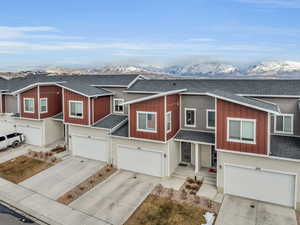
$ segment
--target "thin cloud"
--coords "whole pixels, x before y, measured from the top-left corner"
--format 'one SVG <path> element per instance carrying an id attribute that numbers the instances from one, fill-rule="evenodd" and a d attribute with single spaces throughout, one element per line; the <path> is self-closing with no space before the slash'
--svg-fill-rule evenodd
<path id="1" fill-rule="evenodd" d="M 300 8 L 300 4 L 299 0 L 234 0 L 241 3 L 243 3 L 252 4 L 268 6 L 279 8 Z"/>
<path id="2" fill-rule="evenodd" d="M 187 39 L 187 41 L 196 42 L 208 42 L 217 41 L 215 39 L 209 38 L 189 38 L 191 39 Z"/>

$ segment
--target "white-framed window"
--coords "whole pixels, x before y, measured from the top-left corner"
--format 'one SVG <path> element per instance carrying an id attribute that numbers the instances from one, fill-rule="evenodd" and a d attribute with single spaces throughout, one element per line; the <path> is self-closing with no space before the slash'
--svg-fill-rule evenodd
<path id="1" fill-rule="evenodd" d="M 48 111 L 48 98 L 41 98 L 40 101 L 40 113 L 47 113 Z"/>
<path id="2" fill-rule="evenodd" d="M 256 142 L 256 120 L 254 119 L 234 118 L 227 118 L 227 141 L 233 142 L 237 142 L 251 144 L 255 144 Z"/>
<path id="3" fill-rule="evenodd" d="M 206 125 L 207 129 L 215 129 L 215 110 L 209 109 L 207 109 L 206 114 Z"/>
<path id="4" fill-rule="evenodd" d="M 140 131 L 147 132 L 151 132 L 156 133 L 157 131 L 157 113 L 155 112 L 149 112 L 137 111 L 137 130 Z"/>
<path id="5" fill-rule="evenodd" d="M 293 132 L 293 127 L 294 115 L 292 114 L 282 114 L 280 115 L 275 115 L 274 118 L 274 129 L 275 133 L 281 133 L 292 134 Z"/>
<path id="6" fill-rule="evenodd" d="M 69 117 L 74 118 L 83 118 L 83 102 L 81 101 L 69 101 Z"/>
<path id="7" fill-rule="evenodd" d="M 186 108 L 184 109 L 185 113 L 185 126 L 188 127 L 196 127 L 196 109 L 194 108 Z"/>
<path id="8" fill-rule="evenodd" d="M 34 98 L 24 98 L 24 112 L 27 113 L 34 113 L 35 109 L 34 111 Z"/>
<path id="9" fill-rule="evenodd" d="M 124 113 L 124 107 L 123 102 L 124 104 L 124 99 L 113 99 L 113 111 L 116 113 Z"/>
<path id="10" fill-rule="evenodd" d="M 171 112 L 167 112 L 166 115 L 166 120 L 165 118 L 166 122 L 166 131 L 169 132 L 172 130 L 172 112 L 170 111 Z"/>

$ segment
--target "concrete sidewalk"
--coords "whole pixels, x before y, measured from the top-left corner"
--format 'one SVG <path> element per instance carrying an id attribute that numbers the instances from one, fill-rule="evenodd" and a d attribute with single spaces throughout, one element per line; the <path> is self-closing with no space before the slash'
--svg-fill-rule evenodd
<path id="1" fill-rule="evenodd" d="M 110 223 L 80 211 L 59 203 L 53 200 L 35 192 L 26 188 L 12 183 L 1 178 L 0 179 L 0 200 L 28 214 L 33 216 L 39 220 L 43 221 L 45 223 L 53 225 L 109 225 Z"/>

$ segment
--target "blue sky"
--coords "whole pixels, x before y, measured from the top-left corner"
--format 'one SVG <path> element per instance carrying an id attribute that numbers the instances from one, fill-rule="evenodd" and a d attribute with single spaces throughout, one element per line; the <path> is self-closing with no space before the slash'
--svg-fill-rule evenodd
<path id="1" fill-rule="evenodd" d="M 1 1 L 0 28 L 0 68 L 30 65 L 100 65 L 104 63 L 134 63 L 169 64 L 181 62 L 208 61 L 219 61 L 237 64 L 251 63 L 264 60 L 300 60 L 300 0 L 294 0 L 161 0 L 119 0 L 101 1 L 97 0 L 73 1 L 64 0 L 38 1 L 30 0 L 26 1 Z"/>

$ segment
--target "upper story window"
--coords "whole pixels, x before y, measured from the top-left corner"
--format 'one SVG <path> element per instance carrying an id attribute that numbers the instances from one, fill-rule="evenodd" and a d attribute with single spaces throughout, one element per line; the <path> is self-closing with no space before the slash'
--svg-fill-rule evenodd
<path id="1" fill-rule="evenodd" d="M 157 121 L 157 116 L 156 112 L 144 112 L 138 111 L 137 114 L 137 130 L 139 131 L 150 132 L 154 132 L 154 134 L 157 130 L 156 119 Z"/>
<path id="2" fill-rule="evenodd" d="M 166 131 L 169 132 L 172 130 L 172 112 L 167 112 L 166 115 Z"/>
<path id="3" fill-rule="evenodd" d="M 215 129 L 215 110 L 208 109 L 206 115 L 207 120 L 206 121 L 206 127 L 209 129 Z"/>
<path id="4" fill-rule="evenodd" d="M 196 109 L 190 108 L 185 108 L 185 126 L 188 127 L 196 127 Z"/>
<path id="5" fill-rule="evenodd" d="M 69 101 L 69 117 L 76 118 L 83 118 L 83 102 L 81 101 Z"/>
<path id="6" fill-rule="evenodd" d="M 227 140 L 233 142 L 237 142 L 251 144 L 255 144 L 256 142 L 256 120 L 254 119 L 231 118 L 227 118 Z"/>
<path id="7" fill-rule="evenodd" d="M 46 98 L 41 98 L 40 101 L 40 113 L 47 113 L 48 111 L 48 99 Z"/>
<path id="8" fill-rule="evenodd" d="M 124 104 L 124 99 L 115 99 L 113 100 L 113 104 L 114 112 L 117 113 L 124 113 L 124 107 L 123 102 Z"/>
<path id="9" fill-rule="evenodd" d="M 283 133 L 292 134 L 293 132 L 293 118 L 294 118 L 293 114 L 283 114 L 281 115 L 276 115 L 274 121 L 275 132 L 278 133 Z"/>
<path id="10" fill-rule="evenodd" d="M 27 113 L 34 113 L 34 99 L 32 98 L 24 98 L 24 112 Z"/>

